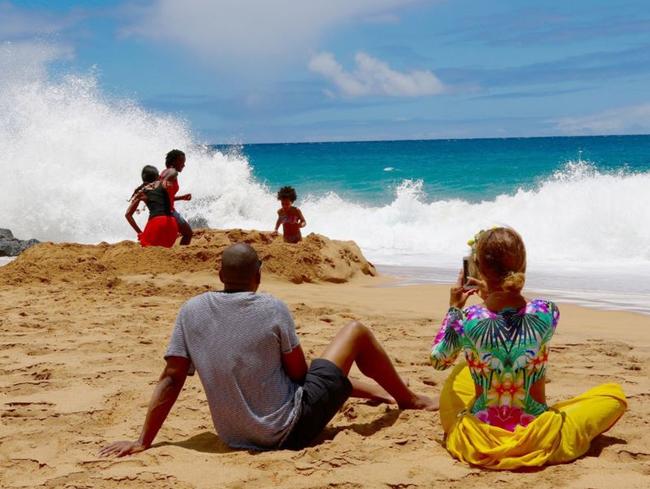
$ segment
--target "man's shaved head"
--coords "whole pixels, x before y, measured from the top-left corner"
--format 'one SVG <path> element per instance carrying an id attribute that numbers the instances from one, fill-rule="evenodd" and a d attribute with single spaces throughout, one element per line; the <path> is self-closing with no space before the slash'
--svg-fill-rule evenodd
<path id="1" fill-rule="evenodd" d="M 231 288 L 235 287 L 246 288 L 257 282 L 261 264 L 256 251 L 253 247 L 245 243 L 237 243 L 226 248 L 222 255 L 222 266 L 219 274 L 221 280 L 226 286 Z"/>

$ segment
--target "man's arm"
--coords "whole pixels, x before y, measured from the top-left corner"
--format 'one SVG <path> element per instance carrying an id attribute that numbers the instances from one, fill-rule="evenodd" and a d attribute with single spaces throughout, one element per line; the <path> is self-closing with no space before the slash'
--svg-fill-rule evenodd
<path id="1" fill-rule="evenodd" d="M 187 376 L 190 364 L 187 358 L 171 356 L 166 359 L 167 363 L 151 398 L 141 435 L 137 441 L 122 441 L 113 443 L 104 447 L 100 450 L 99 455 L 103 457 L 113 456 L 120 457 L 140 452 L 149 448 L 175 402 L 183 386 Z"/>
<path id="2" fill-rule="evenodd" d="M 282 364 L 285 371 L 291 380 L 298 383 L 302 383 L 304 381 L 308 368 L 306 360 L 301 345 L 298 345 L 291 351 L 282 355 Z"/>

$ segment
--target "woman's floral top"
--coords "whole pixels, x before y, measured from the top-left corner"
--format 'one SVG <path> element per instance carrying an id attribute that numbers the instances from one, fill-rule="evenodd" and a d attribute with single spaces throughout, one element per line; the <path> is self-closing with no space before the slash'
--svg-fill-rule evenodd
<path id="1" fill-rule="evenodd" d="M 547 405 L 538 402 L 531 397 L 530 390 L 534 383 L 544 377 L 548 355 L 548 344 L 554 332 L 559 319 L 559 310 L 553 302 L 537 299 L 528 303 L 521 309 L 507 308 L 495 314 L 483 305 L 474 305 L 464 309 L 450 308 L 434 341 L 431 353 L 431 364 L 438 370 L 448 369 L 454 362 L 463 349 L 474 382 L 479 388 L 479 393 L 470 411 L 483 422 L 513 431 L 517 425 L 525 426 L 548 409 Z"/>

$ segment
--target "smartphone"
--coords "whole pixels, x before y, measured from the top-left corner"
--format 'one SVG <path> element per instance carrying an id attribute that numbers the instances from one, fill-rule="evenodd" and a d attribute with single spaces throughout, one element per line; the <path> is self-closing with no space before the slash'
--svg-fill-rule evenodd
<path id="1" fill-rule="evenodd" d="M 471 270 L 472 266 L 471 257 L 465 256 L 463 259 L 463 287 L 470 289 L 474 289 L 478 287 L 472 284 L 468 284 L 468 279 L 472 277 Z"/>

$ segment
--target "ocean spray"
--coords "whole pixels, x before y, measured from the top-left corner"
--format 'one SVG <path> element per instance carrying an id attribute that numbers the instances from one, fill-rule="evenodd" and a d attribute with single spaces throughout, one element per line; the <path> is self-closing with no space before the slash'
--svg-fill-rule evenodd
<path id="1" fill-rule="evenodd" d="M 5 77 L 0 95 L 0 165 L 4 190 L 0 192 L 1 226 L 9 227 L 19 236 L 44 240 L 92 243 L 136 238 L 123 217 L 131 191 L 139 182 L 140 168 L 147 163 L 162 168 L 165 152 L 176 147 L 187 152 L 187 166 L 180 178 L 181 192 L 192 192 L 192 202 L 178 202 L 178 208 L 187 218 L 203 217 L 211 227 L 273 229 L 277 204 L 273 191 L 254 178 L 251 165 L 242 154 L 214 151 L 199 143 L 183 120 L 145 110 L 132 101 L 112 98 L 102 91 L 95 74 L 67 74 L 54 80 L 42 69 L 16 71 L 17 75 Z M 562 270 L 599 266 L 647 266 L 650 261 L 650 191 L 650 172 L 602 172 L 585 162 L 568 162 L 564 169 L 530 189 L 519 189 L 479 203 L 459 199 L 429 200 L 420 181 L 404 180 L 395 190 L 393 201 L 385 205 L 349 201 L 328 191 L 302 198 L 301 206 L 310 226 L 305 231 L 322 233 L 333 238 L 355 240 L 370 259 L 378 263 L 454 267 L 466 251 L 466 242 L 477 230 L 497 224 L 512 225 L 525 237 L 532 266 Z M 137 217 L 142 222 L 147 218 L 144 213 Z"/>

